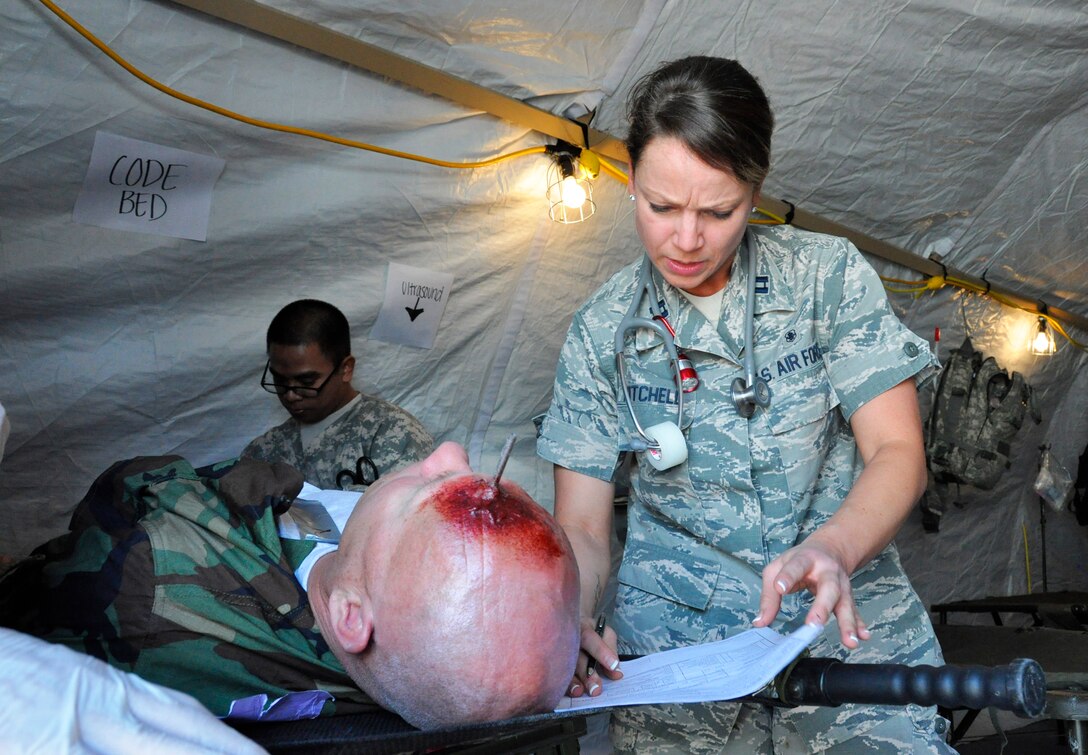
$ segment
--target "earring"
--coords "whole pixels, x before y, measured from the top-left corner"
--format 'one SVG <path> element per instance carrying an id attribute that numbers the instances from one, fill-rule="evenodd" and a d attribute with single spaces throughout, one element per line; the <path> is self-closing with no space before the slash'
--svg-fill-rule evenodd
<path id="1" fill-rule="evenodd" d="M 629 193 L 628 198 L 630 201 L 634 201 L 636 200 L 636 196 L 634 194 L 630 194 Z"/>

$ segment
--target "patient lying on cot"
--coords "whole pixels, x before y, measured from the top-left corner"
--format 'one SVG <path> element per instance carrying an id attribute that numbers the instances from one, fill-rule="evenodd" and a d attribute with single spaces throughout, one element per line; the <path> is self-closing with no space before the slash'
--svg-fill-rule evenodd
<path id="1" fill-rule="evenodd" d="M 446 442 L 424 460 L 381 478 L 358 500 L 336 543 L 282 536 L 277 525 L 291 514 L 302 538 L 312 517 L 296 502 L 303 481 L 292 467 L 246 459 L 195 469 L 178 457 L 141 458 L 118 463 L 101 475 L 75 511 L 69 533 L 36 549 L 40 569 L 21 569 L 19 580 L 34 580 L 33 598 L 0 618 L 1 623 L 93 655 L 148 680 L 190 693 L 218 716 L 285 720 L 386 707 L 420 728 L 495 720 L 554 709 L 570 680 L 579 648 L 577 568 L 568 541 L 550 515 L 514 484 L 474 475 L 462 447 Z"/>

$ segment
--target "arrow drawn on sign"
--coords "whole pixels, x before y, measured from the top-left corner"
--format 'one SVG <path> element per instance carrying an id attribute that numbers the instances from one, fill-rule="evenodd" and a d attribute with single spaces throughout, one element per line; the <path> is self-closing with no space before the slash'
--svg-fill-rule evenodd
<path id="1" fill-rule="evenodd" d="M 421 308 L 419 308 L 420 298 L 418 295 L 415 307 L 405 307 L 405 309 L 408 314 L 410 318 L 410 321 L 414 322 L 417 317 L 425 311 Z"/>

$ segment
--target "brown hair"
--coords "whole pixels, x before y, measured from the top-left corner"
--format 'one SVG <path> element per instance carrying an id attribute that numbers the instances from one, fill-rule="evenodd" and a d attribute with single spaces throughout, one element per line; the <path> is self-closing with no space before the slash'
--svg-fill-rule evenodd
<path id="1" fill-rule="evenodd" d="M 636 168 L 645 148 L 652 139 L 662 135 L 678 139 L 709 166 L 730 172 L 737 180 L 758 188 L 769 172 L 774 118 L 767 97 L 756 79 L 736 61 L 718 57 L 694 56 L 667 63 L 640 79 L 635 86 L 628 101 L 629 128 L 626 143 L 632 168 Z"/>

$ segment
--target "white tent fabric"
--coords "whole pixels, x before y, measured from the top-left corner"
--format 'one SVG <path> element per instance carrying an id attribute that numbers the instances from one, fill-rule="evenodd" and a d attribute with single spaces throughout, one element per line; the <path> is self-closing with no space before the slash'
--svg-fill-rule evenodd
<path id="1" fill-rule="evenodd" d="M 69 513 L 96 475 L 114 460 L 140 454 L 180 453 L 200 464 L 236 455 L 248 440 L 284 417 L 276 401 L 258 387 L 267 321 L 288 301 L 309 296 L 332 301 L 348 315 L 359 362 L 357 387 L 406 406 L 440 439 L 464 442 L 481 469 L 491 469 L 509 432 L 520 436 L 506 473 L 550 505 L 552 470 L 535 458 L 532 417 L 547 409 L 558 349 L 573 311 L 604 279 L 639 253 L 623 185 L 603 175 L 593 187 L 598 213 L 583 224 L 564 226 L 548 220 L 544 200 L 546 158 L 536 154 L 473 170 L 453 170 L 258 128 L 179 102 L 138 81 L 79 36 L 37 0 L 15 0 L 0 9 L 0 394 L 13 426 L 0 476 L 0 553 L 18 555 L 65 528 Z M 592 127 L 622 137 L 624 97 L 638 77 L 665 60 L 688 54 L 735 56 L 760 77 L 777 112 L 778 128 L 767 193 L 923 256 L 940 252 L 949 264 L 1049 304 L 1088 317 L 1088 55 L 1088 15 L 1081 0 L 980 2 L 821 0 L 780 4 L 670 0 L 531 3 L 267 0 L 267 4 L 562 115 L 595 112 Z M 449 161 L 476 161 L 551 142 L 543 135 L 160 0 L 61 0 L 62 7 L 139 69 L 169 86 L 238 113 Z M 926 338 L 939 326 L 943 352 L 969 335 L 979 348 L 1027 377 L 1036 390 L 1044 422 L 1025 425 L 1015 440 L 1015 460 L 995 491 L 964 491 L 936 534 L 924 534 L 916 516 L 898 538 L 906 565 L 925 602 L 1026 590 L 1025 543 L 1035 590 L 1042 582 L 1038 500 L 1032 488 L 1043 442 L 1071 471 L 1088 436 L 1084 353 L 1063 342 L 1053 358 L 1029 357 L 1023 346 L 1036 318 L 980 296 L 946 289 L 920 296 L 890 295 L 905 322 Z M 222 158 L 227 164 L 214 189 L 207 242 L 189 241 L 76 224 L 71 214 L 99 131 Z M 433 349 L 369 340 L 391 262 L 452 274 L 454 282 Z M 1069 512 L 1049 512 L 1046 530 L 1050 590 L 1084 588 L 1088 535 Z M 900 278 L 917 275 L 873 259 L 880 272 Z"/>

